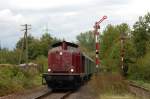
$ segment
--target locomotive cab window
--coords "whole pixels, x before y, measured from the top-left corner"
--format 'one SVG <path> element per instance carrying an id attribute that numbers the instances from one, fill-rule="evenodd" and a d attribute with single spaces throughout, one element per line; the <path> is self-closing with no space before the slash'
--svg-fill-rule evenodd
<path id="1" fill-rule="evenodd" d="M 68 50 L 73 52 L 77 51 L 77 48 L 70 46 L 68 46 Z"/>
<path id="2" fill-rule="evenodd" d="M 50 50 L 66 50 L 74 52 L 75 51 L 78 49 L 78 45 L 77 45 L 73 43 L 62 41 L 64 42 L 60 42 L 53 44 L 51 47 L 53 48 Z"/>
<path id="3" fill-rule="evenodd" d="M 57 46 L 59 47 L 55 47 L 51 48 L 51 51 L 55 51 L 63 49 L 60 47 L 62 46 Z"/>

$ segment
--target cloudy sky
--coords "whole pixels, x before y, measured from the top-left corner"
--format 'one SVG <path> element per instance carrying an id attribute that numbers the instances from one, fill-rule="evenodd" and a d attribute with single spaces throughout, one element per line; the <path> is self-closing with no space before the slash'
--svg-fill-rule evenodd
<path id="1" fill-rule="evenodd" d="M 39 37 L 43 34 L 45 27 L 47 27 L 48 26 L 50 34 L 53 36 L 63 39 L 64 38 L 67 40 L 71 41 L 75 41 L 76 37 L 80 32 L 84 32 L 88 30 L 92 30 L 93 24 L 94 26 L 95 21 L 99 20 L 103 15 L 107 15 L 108 19 L 104 22 L 101 25 L 102 28 L 105 28 L 107 24 L 119 24 L 125 22 L 132 26 L 134 23 L 138 18 L 138 16 L 142 16 L 147 13 L 150 9 L 150 0 L 0 0 L 0 42 L 2 47 L 6 47 L 12 49 L 15 45 L 18 39 L 23 36 L 23 32 L 20 30 L 24 28 L 19 25 L 21 25 L 26 23 L 32 25 L 32 29 L 28 32 L 34 36 Z"/>

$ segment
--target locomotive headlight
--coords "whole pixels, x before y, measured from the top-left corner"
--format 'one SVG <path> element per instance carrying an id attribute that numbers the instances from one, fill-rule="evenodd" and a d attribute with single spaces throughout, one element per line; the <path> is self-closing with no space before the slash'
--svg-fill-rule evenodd
<path id="1" fill-rule="evenodd" d="M 64 53 L 61 52 L 58 54 L 62 55 Z"/>
<path id="2" fill-rule="evenodd" d="M 72 72 L 74 72 L 74 69 L 69 70 Z"/>
<path id="3" fill-rule="evenodd" d="M 51 69 L 48 69 L 48 72 L 51 72 Z"/>

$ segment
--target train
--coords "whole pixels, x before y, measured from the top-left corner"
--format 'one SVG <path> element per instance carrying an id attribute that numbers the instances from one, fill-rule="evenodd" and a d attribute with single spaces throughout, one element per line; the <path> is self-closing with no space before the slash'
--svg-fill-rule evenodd
<path id="1" fill-rule="evenodd" d="M 48 86 L 48 88 L 55 89 L 62 89 L 70 87 L 75 88 L 81 86 L 84 82 L 88 81 L 91 77 L 96 71 L 96 69 L 95 62 L 83 52 L 82 52 L 80 48 L 77 44 L 65 41 L 61 41 L 51 45 L 51 47 L 48 52 L 48 67 L 47 72 L 43 73 L 43 76 L 42 76 Z"/>

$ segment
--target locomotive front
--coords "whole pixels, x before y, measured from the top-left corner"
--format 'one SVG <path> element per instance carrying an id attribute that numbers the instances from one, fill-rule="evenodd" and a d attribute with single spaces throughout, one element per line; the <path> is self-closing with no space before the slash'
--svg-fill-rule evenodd
<path id="1" fill-rule="evenodd" d="M 66 88 L 70 85 L 71 87 L 73 84 L 77 85 L 80 80 L 81 74 L 82 71 L 83 73 L 82 56 L 78 48 L 78 45 L 69 42 L 63 41 L 63 42 L 59 42 L 53 45 L 52 44 L 52 49 L 49 50 L 48 55 L 48 72 L 43 74 L 44 79 L 45 79 L 47 84 L 49 88 L 54 89 Z"/>

